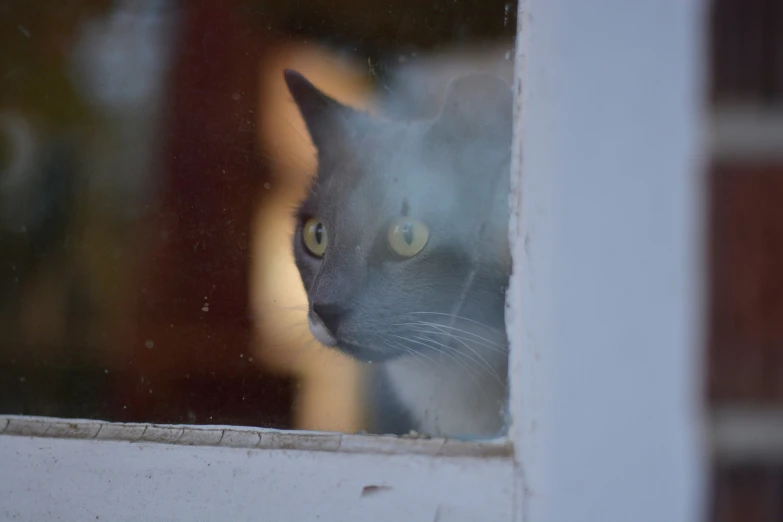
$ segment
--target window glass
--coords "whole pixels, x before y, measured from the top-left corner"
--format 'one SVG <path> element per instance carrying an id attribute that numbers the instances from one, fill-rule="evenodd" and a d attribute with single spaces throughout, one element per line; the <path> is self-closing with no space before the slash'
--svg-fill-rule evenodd
<path id="1" fill-rule="evenodd" d="M 485 437 L 502 433 L 505 425 L 507 346 L 502 315 L 510 262 L 507 240 L 507 194 L 516 3 L 504 0 L 416 2 L 208 0 L 202 2 L 77 0 L 44 6 L 40 2 L 0 1 L 0 312 L 0 413 L 165 423 L 236 424 L 267 427 Z"/>

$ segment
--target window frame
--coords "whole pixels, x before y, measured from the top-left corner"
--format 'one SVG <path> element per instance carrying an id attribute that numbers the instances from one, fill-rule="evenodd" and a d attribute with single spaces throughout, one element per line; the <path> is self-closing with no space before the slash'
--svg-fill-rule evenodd
<path id="1" fill-rule="evenodd" d="M 25 520 L 58 519 L 163 520 L 312 520 L 513 520 L 531 522 L 589 519 L 608 521 L 683 521 L 700 519 L 704 497 L 701 388 L 702 302 L 702 165 L 703 73 L 706 12 L 703 0 L 637 1 L 520 0 L 516 43 L 514 144 L 512 152 L 510 236 L 514 267 L 508 299 L 507 326 L 511 340 L 509 380 L 512 425 L 508 439 L 482 442 L 288 431 L 234 427 L 133 424 L 10 416 L 0 417 L 0 492 L 3 516 Z M 568 303 L 591 304 L 587 315 L 650 330 L 641 347 L 658 347 L 639 360 L 616 358 L 623 346 L 608 323 L 581 321 Z M 623 95 L 645 89 L 651 78 L 668 78 L 651 107 L 623 105 Z M 613 154 L 585 154 L 584 143 L 601 144 L 596 135 L 625 144 Z M 588 272 L 581 257 L 601 248 L 616 255 Z M 668 219 L 643 203 L 649 190 L 672 212 Z M 610 126 L 592 127 L 599 109 L 609 122 L 630 124 L 638 133 Z M 602 234 L 586 244 L 581 235 L 587 224 L 603 224 Z M 636 176 L 617 176 L 636 156 L 643 159 Z M 673 278 L 682 290 L 670 296 L 655 289 Z M 595 199 L 592 204 L 572 207 L 579 188 Z M 672 251 L 650 249 L 650 238 L 667 243 Z M 572 380 L 575 367 L 593 380 Z M 665 43 L 651 20 L 667 28 Z M 579 172 L 592 174 L 590 184 L 579 183 Z M 643 385 L 617 393 L 620 385 L 639 382 Z M 626 295 L 606 290 L 625 283 Z M 607 221 L 605 216 L 621 211 L 624 219 Z M 646 415 L 635 415 L 630 406 L 645 407 Z M 630 460 L 645 473 L 630 472 Z M 634 280 L 631 267 L 646 273 Z M 646 234 L 627 235 L 630 226 Z M 649 141 L 650 135 L 661 138 L 655 147 Z"/>

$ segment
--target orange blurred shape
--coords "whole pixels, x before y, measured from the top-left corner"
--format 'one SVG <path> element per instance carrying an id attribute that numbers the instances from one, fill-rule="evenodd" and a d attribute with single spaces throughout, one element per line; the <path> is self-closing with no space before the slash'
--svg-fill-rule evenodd
<path id="1" fill-rule="evenodd" d="M 368 109 L 371 104 L 371 88 L 365 68 L 323 48 L 298 43 L 286 43 L 265 54 L 268 58 L 260 66 L 260 94 L 257 126 L 258 134 L 259 160 L 267 164 L 271 179 L 261 190 L 252 230 L 251 302 L 255 323 L 255 354 L 263 362 L 281 372 L 299 376 L 302 384 L 295 406 L 295 428 L 351 432 L 362 429 L 361 368 L 357 363 L 336 351 L 322 347 L 311 337 L 307 324 L 307 299 L 292 255 L 293 211 L 303 196 L 315 172 L 316 154 L 303 121 L 283 81 L 283 71 L 287 68 L 297 70 L 322 90 L 339 101 L 359 108 Z"/>

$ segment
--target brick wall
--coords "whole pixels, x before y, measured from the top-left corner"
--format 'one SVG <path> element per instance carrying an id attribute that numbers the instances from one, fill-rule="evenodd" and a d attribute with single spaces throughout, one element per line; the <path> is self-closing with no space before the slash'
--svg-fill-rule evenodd
<path id="1" fill-rule="evenodd" d="M 737 154 L 738 147 L 730 155 L 720 148 L 715 149 L 708 177 L 709 227 L 709 310 L 707 395 L 712 411 L 755 412 L 749 417 L 758 420 L 779 419 L 783 410 L 783 134 L 780 122 L 783 104 L 783 3 L 779 0 L 715 0 L 711 6 L 711 95 L 713 116 L 718 117 L 730 107 L 752 115 L 764 115 L 773 125 L 759 125 L 760 119 L 746 118 L 735 136 L 765 127 L 770 146 L 755 149 L 753 153 Z M 730 437 L 731 442 L 713 448 L 711 520 L 718 522 L 762 522 L 783 521 L 783 435 L 776 422 L 761 422 L 765 427 L 752 426 L 748 416 L 736 415 L 722 428 L 731 427 L 740 437 Z"/>

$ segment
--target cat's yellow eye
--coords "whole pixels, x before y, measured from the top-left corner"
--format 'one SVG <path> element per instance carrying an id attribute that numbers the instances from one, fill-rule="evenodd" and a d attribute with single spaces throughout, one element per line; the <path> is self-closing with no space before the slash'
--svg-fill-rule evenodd
<path id="1" fill-rule="evenodd" d="M 306 221 L 302 230 L 303 243 L 309 252 L 318 257 L 323 256 L 327 246 L 327 234 L 326 229 L 322 221 L 316 218 L 311 218 Z"/>
<path id="2" fill-rule="evenodd" d="M 398 255 L 402 257 L 411 257 L 417 255 L 425 246 L 429 237 L 429 230 L 426 225 L 418 221 L 406 218 L 402 218 L 397 220 L 391 224 L 387 235 L 389 247 Z"/>

